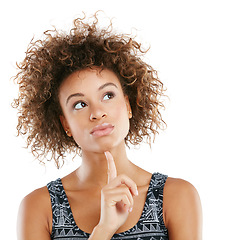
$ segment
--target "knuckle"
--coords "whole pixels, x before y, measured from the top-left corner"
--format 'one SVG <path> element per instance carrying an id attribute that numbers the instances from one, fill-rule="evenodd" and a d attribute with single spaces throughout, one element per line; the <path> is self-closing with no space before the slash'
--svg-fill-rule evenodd
<path id="1" fill-rule="evenodd" d="M 121 174 L 116 177 L 119 178 L 121 180 L 127 179 L 126 178 L 127 176 L 125 174 Z"/>
<path id="2" fill-rule="evenodd" d="M 129 199 L 126 195 L 122 198 L 124 199 L 124 203 L 127 205 L 130 205 L 131 203 L 129 200 Z"/>
<path id="3" fill-rule="evenodd" d="M 130 197 L 131 195 L 130 189 L 126 186 L 123 186 L 122 189 L 123 189 L 123 193 L 128 196 Z"/>
<path id="4" fill-rule="evenodd" d="M 130 192 L 128 188 L 125 188 L 124 191 L 124 196 L 131 202 L 133 202 L 133 198 L 131 193 Z"/>

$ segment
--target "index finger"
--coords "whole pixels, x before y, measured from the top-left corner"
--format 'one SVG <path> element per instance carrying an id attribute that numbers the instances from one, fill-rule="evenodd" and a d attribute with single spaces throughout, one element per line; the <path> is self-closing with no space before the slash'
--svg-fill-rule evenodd
<path id="1" fill-rule="evenodd" d="M 107 152 L 104 152 L 107 160 L 108 166 L 108 183 L 109 183 L 114 179 L 117 177 L 117 173 L 116 166 L 112 155 L 109 151 L 105 151 Z"/>

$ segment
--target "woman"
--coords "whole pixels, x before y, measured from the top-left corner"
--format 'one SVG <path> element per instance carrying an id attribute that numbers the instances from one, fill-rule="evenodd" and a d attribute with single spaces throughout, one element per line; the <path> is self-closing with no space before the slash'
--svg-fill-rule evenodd
<path id="1" fill-rule="evenodd" d="M 33 153 L 41 162 L 50 155 L 59 168 L 64 159 L 66 153 L 71 152 L 82 155 L 82 164 L 78 169 L 62 179 L 50 182 L 47 186 L 34 191 L 24 198 L 19 209 L 18 228 L 18 240 L 79 239 L 149 239 L 194 240 L 201 239 L 201 208 L 198 193 L 191 184 L 183 180 L 171 178 L 157 172 L 152 174 L 133 164 L 127 157 L 125 147 L 130 143 L 136 145 L 146 139 L 150 145 L 159 128 L 163 128 L 165 124 L 159 111 L 163 105 L 160 98 L 163 94 L 163 86 L 154 69 L 143 61 L 141 45 L 127 36 L 114 34 L 111 26 L 106 29 L 99 29 L 97 15 L 92 23 L 87 23 L 82 19 L 75 19 L 73 28 L 69 34 L 46 30 L 44 39 L 31 43 L 24 60 L 19 66 L 20 71 L 16 77 L 19 85 L 20 97 L 14 101 L 19 113 L 18 132 L 27 135 L 27 142 Z"/>

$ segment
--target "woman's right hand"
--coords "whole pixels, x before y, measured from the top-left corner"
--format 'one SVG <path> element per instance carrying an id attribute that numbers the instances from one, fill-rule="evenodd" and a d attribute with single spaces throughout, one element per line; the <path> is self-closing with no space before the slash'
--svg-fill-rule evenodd
<path id="1" fill-rule="evenodd" d="M 98 226 L 107 231 L 113 235 L 126 221 L 130 212 L 132 211 L 134 202 L 133 197 L 138 195 L 137 186 L 134 181 L 125 175 L 121 175 L 117 176 L 116 168 L 113 157 L 110 152 L 105 152 L 106 157 L 108 164 L 108 184 L 102 188 L 101 193 L 101 213 L 100 220 Z"/>

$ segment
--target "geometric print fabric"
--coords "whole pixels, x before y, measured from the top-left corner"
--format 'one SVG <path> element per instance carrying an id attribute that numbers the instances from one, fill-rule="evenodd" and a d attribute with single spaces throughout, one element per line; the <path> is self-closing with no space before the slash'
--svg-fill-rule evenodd
<path id="1" fill-rule="evenodd" d="M 114 234 L 111 239 L 116 240 L 126 239 L 127 240 L 168 240 L 168 232 L 164 224 L 163 217 L 163 191 L 167 176 L 157 172 L 152 174 L 152 175 L 148 189 L 143 211 L 139 220 L 135 226 L 125 232 Z M 85 232 L 78 228 L 76 224 L 65 192 L 60 177 L 58 179 L 47 184 L 47 186 L 51 199 L 53 220 L 52 229 L 51 239 L 72 240 L 85 240 L 89 238 L 90 234 Z"/>

